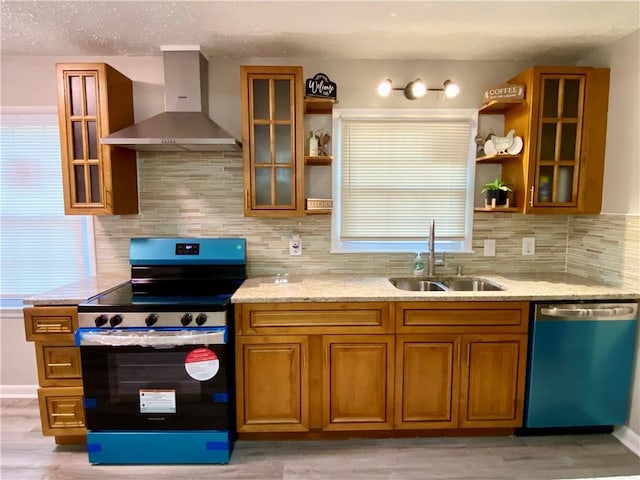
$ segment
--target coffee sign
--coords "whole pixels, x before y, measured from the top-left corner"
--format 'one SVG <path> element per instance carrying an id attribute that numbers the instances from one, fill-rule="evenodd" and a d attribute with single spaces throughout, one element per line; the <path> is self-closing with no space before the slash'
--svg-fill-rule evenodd
<path id="1" fill-rule="evenodd" d="M 337 89 L 336 84 L 329 79 L 328 76 L 322 73 L 317 73 L 314 77 L 306 80 L 306 96 L 336 99 L 337 97 Z"/>
<path id="2" fill-rule="evenodd" d="M 511 101 L 522 100 L 524 99 L 524 85 L 520 85 L 504 83 L 496 87 L 491 88 L 485 91 L 483 95 L 483 103 L 486 104 L 494 100 L 507 100 Z"/>

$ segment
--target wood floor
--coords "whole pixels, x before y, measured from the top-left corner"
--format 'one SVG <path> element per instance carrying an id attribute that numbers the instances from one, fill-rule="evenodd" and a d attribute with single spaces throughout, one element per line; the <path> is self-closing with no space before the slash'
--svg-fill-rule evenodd
<path id="1" fill-rule="evenodd" d="M 509 479 L 536 480 L 611 477 L 640 478 L 640 460 L 610 435 L 551 436 L 541 437 L 428 438 L 413 439 L 253 442 L 243 441 L 237 442 L 229 465 L 181 466 L 121 466 L 89 465 L 85 451 L 79 446 L 56 446 L 52 438 L 41 436 L 36 400 L 4 399 L 1 404 L 1 480 L 105 480 L 132 479 L 163 480 L 167 479 L 216 480 L 234 479 L 239 480 L 405 480 L 448 479 L 490 480 Z"/>

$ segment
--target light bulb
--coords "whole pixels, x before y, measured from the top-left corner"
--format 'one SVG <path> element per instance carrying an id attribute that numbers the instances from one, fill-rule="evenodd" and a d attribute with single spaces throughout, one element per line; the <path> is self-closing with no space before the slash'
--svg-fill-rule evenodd
<path id="1" fill-rule="evenodd" d="M 377 89 L 377 93 L 381 96 L 385 97 L 389 95 L 392 90 L 392 83 L 390 79 L 386 79 L 378 85 Z"/>
<path id="2" fill-rule="evenodd" d="M 444 92 L 446 97 L 448 98 L 452 98 L 456 96 L 460 93 L 460 88 L 454 82 L 450 80 L 446 80 L 443 85 L 444 85 Z"/>
<path id="3" fill-rule="evenodd" d="M 411 91 L 413 98 L 418 98 L 423 96 L 426 94 L 427 90 L 426 86 L 422 80 L 418 79 L 417 79 L 411 83 Z"/>

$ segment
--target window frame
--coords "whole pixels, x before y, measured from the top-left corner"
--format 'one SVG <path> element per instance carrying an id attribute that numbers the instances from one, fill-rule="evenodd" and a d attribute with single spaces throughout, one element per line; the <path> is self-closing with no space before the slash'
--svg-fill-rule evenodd
<path id="1" fill-rule="evenodd" d="M 472 241 L 474 206 L 476 144 L 474 139 L 478 128 L 478 111 L 474 109 L 368 109 L 359 109 L 339 108 L 332 111 L 332 139 L 334 154 L 332 169 L 333 210 L 331 236 L 331 253 L 411 253 L 428 251 L 429 227 L 425 225 L 424 241 L 383 241 L 341 240 L 341 197 L 342 185 L 341 168 L 342 164 L 341 151 L 342 144 L 341 135 L 342 119 L 385 120 L 418 120 L 423 119 L 442 120 L 463 119 L 469 122 L 469 132 L 467 162 L 467 197 L 464 216 L 465 220 L 464 241 L 450 241 L 436 240 L 435 247 L 439 252 L 472 252 Z M 437 238 L 438 233 L 437 222 L 435 228 Z"/>

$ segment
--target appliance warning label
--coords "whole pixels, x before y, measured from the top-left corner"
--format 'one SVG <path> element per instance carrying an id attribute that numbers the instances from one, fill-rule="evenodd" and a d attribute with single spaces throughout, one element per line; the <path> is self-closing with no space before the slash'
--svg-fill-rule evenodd
<path id="1" fill-rule="evenodd" d="M 219 367 L 219 360 L 214 352 L 207 348 L 197 348 L 188 353 L 185 359 L 185 368 L 188 375 L 195 380 L 204 381 L 211 379 L 218 373 Z"/>
<path id="2" fill-rule="evenodd" d="M 140 413 L 146 414 L 167 413 L 176 413 L 176 401 L 175 390 L 152 390 L 147 389 L 143 390 L 139 390 L 140 409 Z"/>

